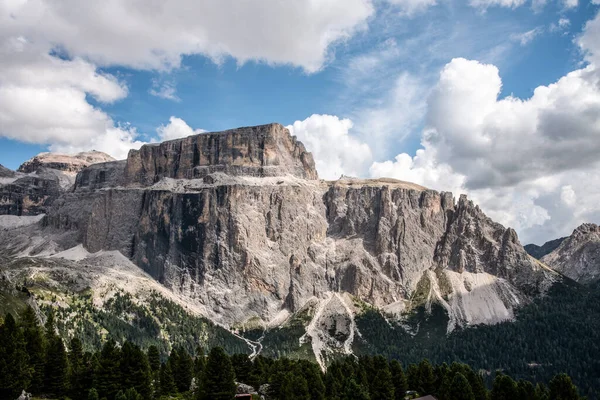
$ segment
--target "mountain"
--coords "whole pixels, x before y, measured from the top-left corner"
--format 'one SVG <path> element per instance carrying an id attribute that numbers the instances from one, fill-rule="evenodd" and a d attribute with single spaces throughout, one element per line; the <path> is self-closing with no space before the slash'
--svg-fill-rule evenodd
<path id="1" fill-rule="evenodd" d="M 12 171 L 0 166 L 0 214 L 5 214 L 31 216 L 45 213 L 54 200 L 70 189 L 74 182 L 76 174 L 86 167 L 98 162 L 114 161 L 113 158 L 104 153 L 93 151 L 71 155 L 65 155 L 49 153 L 42 153 L 23 163 L 16 172 Z"/>
<path id="2" fill-rule="evenodd" d="M 27 173 L 36 172 L 42 168 L 51 169 L 74 175 L 89 165 L 111 161 L 115 161 L 114 158 L 105 153 L 96 151 L 82 152 L 73 155 L 69 155 L 53 153 L 41 153 L 26 161 L 18 167 L 18 172 Z"/>
<path id="3" fill-rule="evenodd" d="M 11 178 L 15 176 L 15 172 L 5 167 L 0 164 L 0 179 L 3 178 Z"/>
<path id="4" fill-rule="evenodd" d="M 541 261 L 557 271 L 578 282 L 586 284 L 596 281 L 600 278 L 600 227 L 592 223 L 586 223 L 576 228 L 570 236 L 561 241 L 560 245 L 555 249 L 541 258 Z"/>
<path id="5" fill-rule="evenodd" d="M 193 308 L 194 313 L 232 330 L 243 332 L 259 331 L 276 336 L 278 329 L 293 327 L 298 334 L 294 345 L 313 355 L 322 365 L 333 356 L 351 353 L 354 340 L 360 335 L 356 325 L 356 316 L 371 308 L 401 320 L 423 309 L 427 313 L 440 306 L 446 316 L 444 333 L 463 327 L 514 320 L 515 311 L 546 291 L 561 277 L 525 252 L 514 231 L 494 222 L 463 195 L 456 202 L 451 193 L 442 193 L 410 183 L 389 179 L 364 180 L 346 177 L 336 181 L 319 180 L 311 153 L 279 123 L 197 135 L 158 144 L 151 144 L 130 152 L 127 160 L 93 164 L 78 172 L 72 190 L 64 191 L 45 208 L 46 215 L 32 225 L 21 226 L 13 220 L 1 242 L 0 251 L 6 258 L 29 257 L 42 261 L 58 253 L 84 251 L 91 254 L 121 254 L 123 265 L 143 271 Z M 75 269 L 87 271 L 87 257 L 77 261 Z M 115 295 L 110 291 L 94 298 L 101 299 Z"/>
<path id="6" fill-rule="evenodd" d="M 552 240 L 545 243 L 541 246 L 534 244 L 528 244 L 524 246 L 524 249 L 533 257 L 539 260 L 540 259 L 553 251 L 563 242 L 566 237 L 556 239 Z"/>

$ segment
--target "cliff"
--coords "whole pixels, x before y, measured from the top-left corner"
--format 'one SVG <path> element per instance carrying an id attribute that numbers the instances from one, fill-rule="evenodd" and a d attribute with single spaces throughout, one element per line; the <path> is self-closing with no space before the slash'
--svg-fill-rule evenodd
<path id="1" fill-rule="evenodd" d="M 370 180 L 346 178 L 331 182 L 318 180 L 311 154 L 283 127 L 276 124 L 192 136 L 131 151 L 127 160 L 91 165 L 78 173 L 73 190 L 56 198 L 44 221 L 43 240 L 22 235 L 12 250 L 23 254 L 50 252 L 44 242 L 63 250 L 82 243 L 89 252 L 117 250 L 154 278 L 169 288 L 177 295 L 201 307 L 210 319 L 229 326 L 253 326 L 272 327 L 284 324 L 291 314 L 308 312 L 310 319 L 303 342 L 310 343 L 318 360 L 324 362 L 323 350 L 349 353 L 355 331 L 354 316 L 365 302 L 400 318 L 418 308 L 440 304 L 450 317 L 449 332 L 457 326 L 495 323 L 514 318 L 514 309 L 542 293 L 557 279 L 555 274 L 525 252 L 514 231 L 492 221 L 464 195 L 457 202 L 451 193 L 441 193 L 415 184 L 389 179 Z M 344 341 L 337 340 L 336 329 L 345 332 Z"/>

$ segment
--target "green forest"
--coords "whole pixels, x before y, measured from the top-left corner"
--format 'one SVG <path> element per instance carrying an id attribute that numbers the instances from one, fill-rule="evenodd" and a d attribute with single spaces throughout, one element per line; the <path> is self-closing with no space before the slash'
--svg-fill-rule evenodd
<path id="1" fill-rule="evenodd" d="M 35 396 L 54 399 L 125 400 L 158 399 L 230 400 L 234 398 L 239 383 L 244 383 L 260 391 L 267 399 L 338 400 L 362 399 L 395 400 L 431 394 L 442 400 L 571 400 L 582 399 L 568 374 L 557 374 L 546 382 L 534 384 L 524 379 L 516 381 L 504 372 L 494 371 L 492 383 L 487 387 L 485 375 L 465 364 L 433 364 L 426 359 L 414 363 L 378 356 L 350 356 L 336 360 L 329 365 L 326 372 L 322 372 L 318 365 L 307 360 L 275 359 L 259 356 L 251 360 L 247 354 L 229 354 L 221 347 L 206 349 L 199 347 L 190 353 L 183 346 L 174 346 L 168 355 L 162 355 L 156 344 L 144 349 L 129 341 L 119 344 L 108 338 L 97 351 L 85 351 L 79 338 L 74 336 L 66 345 L 57 333 L 55 315 L 50 311 L 44 327 L 40 326 L 34 310 L 28 306 L 17 319 L 9 312 L 0 324 L 0 399 L 15 399 L 25 390 Z"/>

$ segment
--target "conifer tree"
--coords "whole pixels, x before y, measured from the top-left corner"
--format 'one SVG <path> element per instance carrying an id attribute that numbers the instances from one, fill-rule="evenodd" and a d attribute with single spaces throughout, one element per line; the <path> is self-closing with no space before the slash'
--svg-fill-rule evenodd
<path id="1" fill-rule="evenodd" d="M 99 400 L 99 396 L 97 391 L 95 388 L 91 388 L 88 393 L 87 399 L 90 400 Z"/>
<path id="2" fill-rule="evenodd" d="M 29 358 L 26 350 L 26 346 L 22 331 L 18 327 L 12 314 L 8 312 L 0 329 L 0 398 L 14 398 L 20 394 L 22 390 L 28 387 L 31 374 L 31 370 L 29 366 Z"/>
<path id="3" fill-rule="evenodd" d="M 420 385 L 420 381 L 419 370 L 418 366 L 414 364 L 410 364 L 407 369 L 407 381 L 409 389 L 410 390 L 418 390 Z"/>
<path id="4" fill-rule="evenodd" d="M 119 367 L 120 353 L 113 339 L 109 339 L 103 346 L 99 356 L 95 376 L 95 386 L 98 391 L 100 397 L 105 397 L 109 399 L 114 398 L 120 387 L 120 378 Z"/>
<path id="5" fill-rule="evenodd" d="M 176 347 L 172 352 L 169 361 L 173 369 L 174 378 L 178 391 L 182 393 L 189 391 L 193 375 L 194 367 L 192 357 L 181 347 Z"/>
<path id="6" fill-rule="evenodd" d="M 45 364 L 46 368 L 45 381 L 45 387 L 47 392 L 56 396 L 61 397 L 67 394 L 69 387 L 69 367 L 67 355 L 62 339 L 55 334 L 54 337 L 50 338 L 47 345 L 46 357 Z"/>
<path id="7" fill-rule="evenodd" d="M 417 389 L 420 393 L 424 395 L 429 394 L 434 394 L 436 390 L 435 384 L 436 382 L 436 378 L 431 363 L 426 359 L 420 362 L 418 368 L 419 384 Z"/>
<path id="8" fill-rule="evenodd" d="M 235 376 L 237 381 L 244 383 L 249 384 L 251 374 L 253 366 L 251 361 L 247 354 L 234 354 L 231 358 L 232 364 L 234 368 Z"/>
<path id="9" fill-rule="evenodd" d="M 28 391 L 36 394 L 41 392 L 44 383 L 45 365 L 45 345 L 43 332 L 39 324 L 35 312 L 31 306 L 28 306 L 23 313 L 21 320 L 21 325 L 23 328 L 23 332 L 27 353 L 29 357 L 29 364 L 32 370 L 31 379 Z"/>
<path id="10" fill-rule="evenodd" d="M 572 382 L 571 378 L 566 374 L 562 373 L 553 377 L 549 384 L 550 394 L 550 399 L 555 400 L 579 400 L 579 396 L 578 391 L 576 387 Z"/>
<path id="11" fill-rule="evenodd" d="M 517 382 L 517 387 L 519 395 L 518 400 L 531 400 L 536 398 L 535 389 L 535 388 L 531 382 L 522 379 Z"/>
<path id="12" fill-rule="evenodd" d="M 221 347 L 216 347 L 211 350 L 208 358 L 205 369 L 202 376 L 199 394 L 202 400 L 229 400 L 234 397 L 236 389 L 234 371 L 229 357 Z"/>
<path id="13" fill-rule="evenodd" d="M 127 341 L 123 346 L 120 353 L 120 364 L 121 388 L 134 388 L 136 392 L 146 398 L 149 398 L 151 394 L 151 380 L 149 363 L 145 354 L 137 345 Z"/>
<path id="14" fill-rule="evenodd" d="M 153 373 L 158 372 L 159 372 L 161 364 L 160 361 L 160 356 L 158 348 L 154 345 L 150 345 L 148 349 L 148 359 L 150 368 Z"/>
<path id="15" fill-rule="evenodd" d="M 283 375 L 280 387 L 278 396 L 276 398 L 280 399 L 293 400 L 311 400 L 311 398 L 306 379 L 300 374 L 296 374 L 291 371 Z"/>
<path id="16" fill-rule="evenodd" d="M 297 366 L 298 373 L 303 375 L 307 382 L 311 400 L 325 400 L 325 386 L 323 380 L 323 374 L 319 367 L 315 363 L 305 360 L 299 360 Z"/>
<path id="17" fill-rule="evenodd" d="M 167 396 L 173 394 L 177 392 L 177 388 L 174 379 L 170 363 L 166 362 L 161 365 L 160 374 L 160 395 Z"/>
<path id="18" fill-rule="evenodd" d="M 538 383 L 536 386 L 535 391 L 535 400 L 549 400 L 550 393 L 548 387 L 542 383 Z"/>
<path id="19" fill-rule="evenodd" d="M 396 360 L 392 360 L 390 363 L 390 372 L 391 372 L 395 390 L 394 391 L 396 400 L 404 400 L 405 394 L 408 388 L 407 380 L 402 367 L 400 363 Z"/>
<path id="20" fill-rule="evenodd" d="M 69 374 L 70 392 L 72 398 L 84 398 L 87 389 L 84 385 L 85 381 L 84 357 L 82 343 L 78 338 L 73 338 L 70 343 L 68 358 L 70 367 Z"/>
<path id="21" fill-rule="evenodd" d="M 133 388 L 129 388 L 125 393 L 125 396 L 126 400 L 144 400 L 146 399 Z"/>
<path id="22" fill-rule="evenodd" d="M 123 391 L 121 390 L 119 391 L 118 391 L 114 398 L 114 400 L 127 400 L 127 399 Z"/>
<path id="23" fill-rule="evenodd" d="M 495 378 L 493 383 L 492 390 L 490 394 L 490 400 L 513 400 L 518 398 L 518 391 L 517 386 L 513 379 L 506 375 L 499 373 Z"/>
<path id="24" fill-rule="evenodd" d="M 369 393 L 368 389 L 363 385 L 357 383 L 354 378 L 348 378 L 343 386 L 343 390 L 344 391 L 340 392 L 339 400 L 371 400 L 372 398 Z"/>
<path id="25" fill-rule="evenodd" d="M 448 394 L 446 398 L 448 400 L 476 400 L 471 387 L 466 377 L 461 373 L 456 373 L 453 378 L 452 382 L 450 386 Z"/>
<path id="26" fill-rule="evenodd" d="M 371 398 L 385 400 L 394 400 L 395 387 L 392 379 L 392 375 L 389 369 L 387 361 L 380 356 L 376 356 L 373 363 L 375 371 L 375 377 L 370 383 L 369 390 Z"/>

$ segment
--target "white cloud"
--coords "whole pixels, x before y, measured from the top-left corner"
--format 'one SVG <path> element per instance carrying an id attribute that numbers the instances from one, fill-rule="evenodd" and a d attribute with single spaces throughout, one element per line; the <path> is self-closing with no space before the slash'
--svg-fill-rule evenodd
<path id="1" fill-rule="evenodd" d="M 594 63 L 599 55 L 600 16 L 589 22 L 578 42 L 592 64 L 568 74 L 551 85 L 537 87 L 529 100 L 510 97 L 499 99 L 502 83 L 496 66 L 463 59 L 454 59 L 443 68 L 436 87 L 429 98 L 421 149 L 412 157 L 407 154 L 399 154 L 393 161 L 375 162 L 370 169 L 371 176 L 389 176 L 416 182 L 435 189 L 450 190 L 455 193 L 466 192 L 493 218 L 517 229 L 524 242 L 542 242 L 568 233 L 581 222 L 600 222 L 600 133 L 600 72 Z"/>
<path id="2" fill-rule="evenodd" d="M 564 7 L 568 9 L 577 7 L 579 3 L 578 0 L 563 0 Z"/>
<path id="3" fill-rule="evenodd" d="M 149 91 L 150 94 L 157 97 L 178 102 L 182 100 L 177 96 L 176 91 L 176 85 L 174 81 L 161 81 L 158 79 L 153 79 L 151 88 Z"/>
<path id="4" fill-rule="evenodd" d="M 201 129 L 193 129 L 183 120 L 177 117 L 171 116 L 169 120 L 169 124 L 160 126 L 157 131 L 159 137 L 159 141 L 164 141 L 176 139 L 189 136 L 206 132 L 205 130 Z"/>
<path id="5" fill-rule="evenodd" d="M 432 6 L 437 4 L 437 0 L 386 0 L 391 4 L 399 7 L 401 11 L 404 15 L 411 16 L 416 13 L 421 12 Z"/>
<path id="6" fill-rule="evenodd" d="M 524 46 L 528 44 L 533 41 L 536 37 L 543 33 L 544 29 L 540 27 L 536 27 L 536 28 L 530 30 L 519 34 L 513 34 L 510 36 L 511 40 L 517 41 L 522 45 L 520 46 Z"/>
<path id="7" fill-rule="evenodd" d="M 79 0 L 52 1 L 48 0 L 6 1 L 0 8 L 0 25 L 4 26 L 3 30 L 17 31 L 32 41 L 57 44 L 72 56 L 82 56 L 99 65 L 122 65 L 147 69 L 169 69 L 180 65 L 182 54 L 203 54 L 218 62 L 225 56 L 232 56 L 241 63 L 251 60 L 298 66 L 309 72 L 319 71 L 330 55 L 329 47 L 334 43 L 352 36 L 356 31 L 366 27 L 366 20 L 375 12 L 371 0 L 332 0 L 310 1 L 252 0 L 243 1 L 231 0 L 177 0 L 169 2 L 154 2 L 130 0 L 108 0 L 100 2 L 86 2 L 83 7 Z"/>
<path id="8" fill-rule="evenodd" d="M 340 119 L 336 116 L 314 114 L 302 121 L 297 121 L 292 125 L 286 127 L 299 139 L 313 155 L 319 176 L 324 179 L 338 179 L 342 174 L 354 176 L 362 175 L 372 160 L 371 151 L 368 145 L 360 141 L 348 133 L 354 124 L 348 119 Z"/>
<path id="9" fill-rule="evenodd" d="M 526 0 L 470 0 L 469 4 L 473 7 L 483 9 L 496 6 L 498 7 L 515 8 L 519 7 L 525 4 Z"/>

